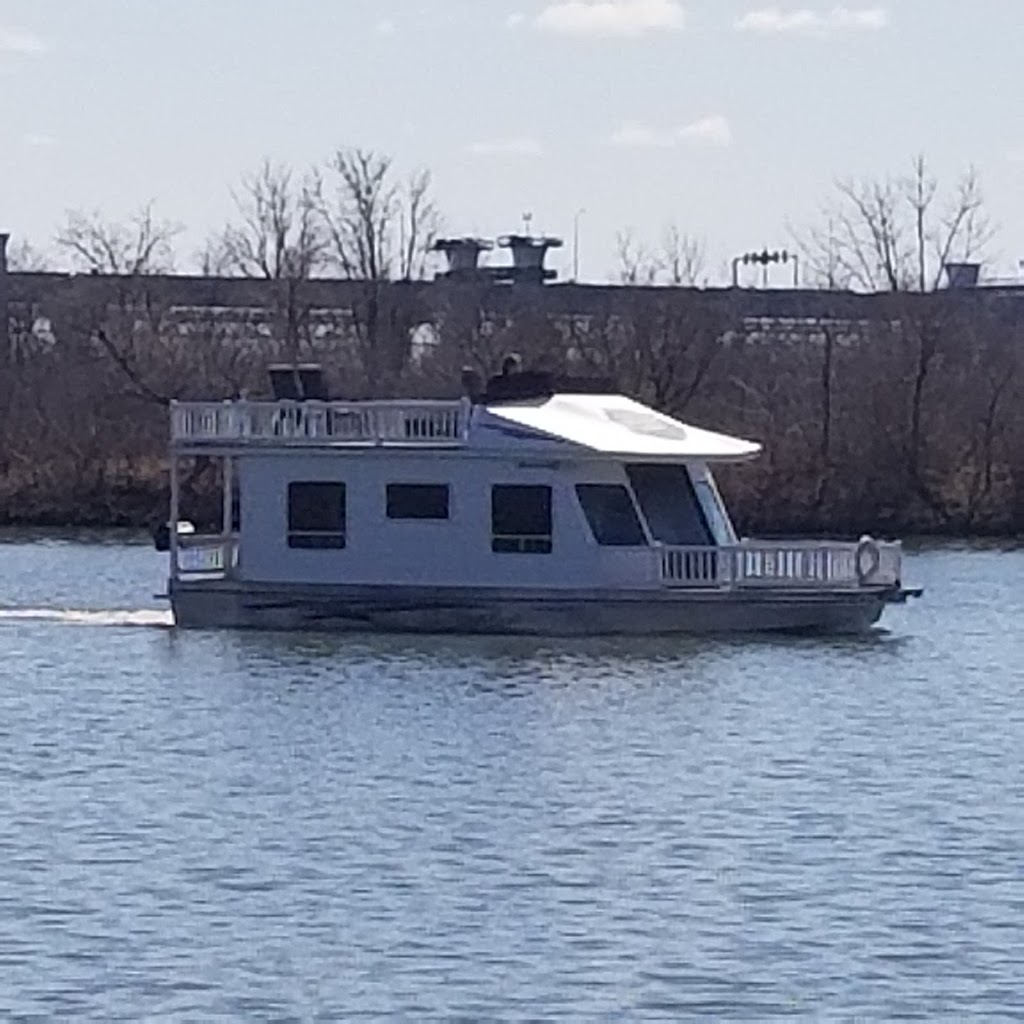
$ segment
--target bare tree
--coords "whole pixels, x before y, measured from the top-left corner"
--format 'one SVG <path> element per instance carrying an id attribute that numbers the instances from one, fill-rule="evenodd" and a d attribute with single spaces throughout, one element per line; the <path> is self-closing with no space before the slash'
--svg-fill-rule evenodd
<path id="1" fill-rule="evenodd" d="M 617 272 L 620 282 L 627 285 L 653 285 L 657 279 L 659 268 L 657 258 L 651 253 L 643 242 L 637 240 L 632 228 L 626 228 L 618 233 L 616 239 Z"/>
<path id="2" fill-rule="evenodd" d="M 361 368 L 365 394 L 380 394 L 395 386 L 410 356 L 412 327 L 407 306 L 394 291 L 381 287 L 386 281 L 419 279 L 425 273 L 426 257 L 438 232 L 439 216 L 431 194 L 431 177 L 423 171 L 404 181 L 398 178 L 391 158 L 368 149 L 338 149 L 328 166 L 320 192 L 320 209 L 330 242 L 330 259 L 342 276 L 352 281 L 350 332 Z"/>
<path id="3" fill-rule="evenodd" d="M 994 233 L 986 214 L 979 177 L 972 168 L 963 174 L 947 197 L 942 196 L 940 183 L 930 170 L 923 155 L 916 158 L 909 174 L 881 179 L 836 182 L 836 198 L 825 206 L 822 219 L 826 227 L 813 227 L 804 238 L 797 236 L 812 276 L 827 287 L 871 291 L 929 291 L 939 288 L 947 262 L 982 260 Z"/>
<path id="4" fill-rule="evenodd" d="M 619 281 L 629 285 L 647 285 L 664 284 L 676 287 L 696 287 L 703 276 L 706 264 L 706 242 L 681 230 L 673 223 L 665 227 L 659 249 L 653 250 L 635 237 L 632 228 L 618 232 L 616 243 Z"/>
<path id="5" fill-rule="evenodd" d="M 157 218 L 151 202 L 122 222 L 109 221 L 99 212 L 68 211 L 65 224 L 55 237 L 56 245 L 68 254 L 73 264 L 90 273 L 119 275 L 130 277 L 171 272 L 174 266 L 173 240 L 183 230 L 182 226 Z"/>
<path id="6" fill-rule="evenodd" d="M 29 241 L 25 239 L 21 239 L 7 249 L 7 265 L 9 270 L 16 272 L 43 272 L 50 268 L 50 262 L 46 253 L 36 247 Z"/>
<path id="7" fill-rule="evenodd" d="M 402 280 L 416 280 L 425 277 L 427 259 L 440 230 L 440 213 L 431 195 L 432 179 L 429 171 L 424 170 L 412 173 L 405 186 L 401 226 L 402 243 L 400 257 L 399 273 Z"/>
<path id="8" fill-rule="evenodd" d="M 695 287 L 700 284 L 705 272 L 707 259 L 707 248 L 705 240 L 681 231 L 674 223 L 665 228 L 662 243 L 662 265 L 666 280 L 669 285 L 680 287 Z"/>
<path id="9" fill-rule="evenodd" d="M 231 190 L 237 215 L 220 234 L 210 239 L 199 260 L 204 274 L 252 277 L 268 281 L 273 299 L 273 324 L 276 335 L 284 343 L 291 358 L 300 359 L 303 345 L 309 343 L 311 307 L 306 282 L 327 266 L 328 233 L 321 214 L 319 200 L 320 177 L 312 171 L 298 178 L 290 167 L 265 159 L 255 172 L 243 176 L 238 188 Z"/>
<path id="10" fill-rule="evenodd" d="M 79 351 L 85 374 L 91 375 L 97 389 L 95 399 L 107 405 L 126 399 L 162 406 L 175 396 L 176 386 L 156 370 L 154 354 L 162 346 L 172 348 L 181 343 L 172 324 L 166 289 L 157 276 L 174 270 L 173 240 L 184 229 L 156 216 L 151 202 L 123 222 L 110 221 L 98 212 L 69 211 L 65 225 L 56 236 L 57 246 L 69 255 L 73 265 L 88 271 L 90 275 L 109 275 L 112 279 L 97 290 L 77 286 L 73 292 L 91 299 L 68 304 L 55 331 L 62 351 Z"/>
<path id="11" fill-rule="evenodd" d="M 321 189 L 320 209 L 329 234 L 333 260 L 345 278 L 364 281 L 410 280 L 424 275 L 426 256 L 439 230 L 439 215 L 431 194 L 432 181 L 428 171 L 417 172 L 404 183 L 397 180 L 392 159 L 371 150 L 339 148 L 328 165 L 328 180 Z"/>
<path id="12" fill-rule="evenodd" d="M 228 273 L 271 280 L 308 279 L 324 266 L 326 259 L 327 237 L 319 210 L 317 177 L 311 173 L 297 180 L 292 169 L 266 159 L 257 171 L 242 177 L 239 189 L 231 190 L 238 218 L 227 225 L 220 235 L 211 240 L 201 258 L 204 270 L 216 273 Z"/>

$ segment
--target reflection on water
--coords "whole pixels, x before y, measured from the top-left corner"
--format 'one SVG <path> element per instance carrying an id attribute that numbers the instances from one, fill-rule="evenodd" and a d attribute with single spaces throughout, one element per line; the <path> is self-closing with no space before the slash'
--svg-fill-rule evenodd
<path id="1" fill-rule="evenodd" d="M 0 1019 L 466 1020 L 1011 1019 L 1020 1007 L 1024 906 L 1022 787 L 1024 554 L 928 550 L 911 558 L 911 577 L 928 588 L 927 600 L 890 611 L 886 630 L 858 638 L 576 639 L 336 636 L 173 631 L 159 602 L 161 560 L 145 547 L 13 543 L 0 547 L 6 573 L 0 618 L 0 814 Z"/>

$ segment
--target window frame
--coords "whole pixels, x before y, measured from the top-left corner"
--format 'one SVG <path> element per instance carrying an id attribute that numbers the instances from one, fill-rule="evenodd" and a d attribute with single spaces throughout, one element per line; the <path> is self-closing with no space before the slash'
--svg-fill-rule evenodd
<path id="1" fill-rule="evenodd" d="M 344 482 L 333 480 L 297 480 L 288 482 L 286 501 L 286 542 L 289 550 L 344 550 L 347 546 L 347 487 Z M 340 528 L 327 530 L 298 528 L 293 525 L 295 492 L 300 488 L 309 488 L 332 489 L 338 502 L 338 517 Z"/>
<path id="2" fill-rule="evenodd" d="M 451 520 L 451 485 L 446 483 L 406 482 L 392 482 L 385 485 L 385 517 L 388 521 L 401 522 L 447 522 Z M 443 515 L 433 514 L 436 510 L 427 509 L 429 514 L 397 514 L 397 510 L 393 508 L 392 500 L 398 496 L 394 493 L 400 490 L 407 492 L 416 490 L 423 491 L 443 492 Z"/>
<path id="3" fill-rule="evenodd" d="M 506 484 L 491 484 L 491 552 L 497 554 L 526 554 L 547 555 L 553 553 L 554 519 L 554 490 L 550 484 Z M 499 511 L 496 503 L 500 495 L 513 491 L 544 492 L 544 500 L 541 514 L 547 521 L 547 532 L 499 532 Z M 507 511 L 501 514 L 507 518 Z"/>
<path id="4" fill-rule="evenodd" d="M 646 530 L 653 543 L 669 547 L 682 547 L 705 548 L 718 546 L 716 538 L 696 491 L 689 467 L 684 463 L 646 463 L 637 461 L 625 464 L 626 476 Z M 644 488 L 641 477 L 649 471 L 662 472 L 667 469 L 677 470 L 691 515 L 691 523 L 702 534 L 700 543 L 682 543 L 678 541 L 663 539 L 663 524 L 652 520 L 660 517 L 651 514 L 662 511 L 647 500 L 657 496 Z M 673 529 L 679 525 L 678 521 L 672 524 Z M 659 497 L 664 497 L 663 492 L 659 492 Z M 659 482 L 657 486 L 662 487 L 663 483 Z"/>

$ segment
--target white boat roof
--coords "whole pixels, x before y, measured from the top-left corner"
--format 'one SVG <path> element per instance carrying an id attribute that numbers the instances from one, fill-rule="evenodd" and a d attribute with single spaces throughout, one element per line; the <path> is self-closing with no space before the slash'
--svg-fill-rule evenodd
<path id="1" fill-rule="evenodd" d="M 556 394 L 546 398 L 490 405 L 486 409 L 488 416 L 480 426 L 500 431 L 502 423 L 510 425 L 521 443 L 523 439 L 522 427 L 537 435 L 531 439 L 560 441 L 598 453 L 620 456 L 709 461 L 743 461 L 754 457 L 762 450 L 759 444 L 686 424 L 621 395 L 607 394 Z"/>

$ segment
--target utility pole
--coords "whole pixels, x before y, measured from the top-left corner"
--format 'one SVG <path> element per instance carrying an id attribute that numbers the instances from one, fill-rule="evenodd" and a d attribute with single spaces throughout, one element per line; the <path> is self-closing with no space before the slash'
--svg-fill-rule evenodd
<path id="1" fill-rule="evenodd" d="M 573 283 L 579 282 L 579 268 L 580 262 L 579 245 L 580 237 L 579 233 L 580 219 L 586 212 L 586 208 L 579 208 L 574 215 L 573 236 Z"/>

